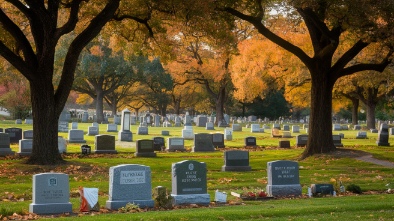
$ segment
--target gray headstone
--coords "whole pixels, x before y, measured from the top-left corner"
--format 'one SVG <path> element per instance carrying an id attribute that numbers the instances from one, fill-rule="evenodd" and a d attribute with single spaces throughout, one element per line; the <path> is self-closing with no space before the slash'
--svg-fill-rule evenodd
<path id="1" fill-rule="evenodd" d="M 184 138 L 170 137 L 172 138 L 167 138 L 167 147 L 166 151 L 172 152 L 179 151 L 186 151 L 185 147 L 184 146 Z"/>
<path id="2" fill-rule="evenodd" d="M 290 131 L 283 131 L 282 134 L 282 138 L 292 138 L 291 133 Z"/>
<path id="3" fill-rule="evenodd" d="M 224 142 L 224 134 L 220 133 L 213 133 L 212 136 L 212 143 L 214 147 L 219 148 L 223 148 L 225 147 Z"/>
<path id="4" fill-rule="evenodd" d="M 161 135 L 164 136 L 169 136 L 170 135 L 169 131 L 165 130 L 163 130 L 162 132 L 161 130 Z"/>
<path id="5" fill-rule="evenodd" d="M 24 132 L 23 130 L 22 139 L 33 139 L 33 130 L 25 130 Z"/>
<path id="6" fill-rule="evenodd" d="M 389 135 L 394 135 L 394 128 L 389 128 Z"/>
<path id="7" fill-rule="evenodd" d="M 193 130 L 193 129 L 186 128 L 182 130 L 182 137 L 185 139 L 190 140 L 195 139 L 194 136 L 195 136 Z"/>
<path id="8" fill-rule="evenodd" d="M 299 177 L 299 167 L 297 162 L 289 161 L 272 161 L 267 163 L 267 170 L 268 184 L 266 190 L 269 196 L 279 197 L 282 196 L 298 196 L 302 194 L 302 188 L 300 184 Z"/>
<path id="9" fill-rule="evenodd" d="M 88 112 L 84 111 L 86 112 L 83 112 L 82 116 L 82 120 L 80 120 L 84 123 L 88 122 L 89 116 Z"/>
<path id="10" fill-rule="evenodd" d="M 0 133 L 0 156 L 3 156 L 14 155 L 15 152 L 10 148 L 10 137 L 8 133 Z"/>
<path id="11" fill-rule="evenodd" d="M 224 154 L 224 164 L 226 165 L 223 165 L 221 170 L 224 171 L 249 171 L 252 169 L 249 165 L 249 152 L 247 151 L 235 150 L 231 150 L 229 151 L 225 151 Z"/>
<path id="12" fill-rule="evenodd" d="M 245 140 L 245 146 L 254 146 L 258 145 L 256 143 L 256 137 L 246 137 Z"/>
<path id="13" fill-rule="evenodd" d="M 15 124 L 22 124 L 22 120 L 20 119 L 16 119 L 15 122 Z"/>
<path id="14" fill-rule="evenodd" d="M 232 139 L 233 130 L 230 128 L 226 128 L 224 131 L 224 136 L 225 140 L 229 141 L 233 140 Z"/>
<path id="15" fill-rule="evenodd" d="M 290 126 L 285 124 L 284 126 L 283 124 L 283 131 L 290 131 Z"/>
<path id="16" fill-rule="evenodd" d="M 154 202 L 152 199 L 151 176 L 151 172 L 150 167 L 142 165 L 132 164 L 124 164 L 121 165 L 110 167 L 109 174 L 109 198 L 106 202 L 106 208 L 113 210 L 116 210 L 120 208 L 125 206 L 129 203 L 137 204 L 141 208 L 149 207 L 150 208 L 154 206 Z"/>
<path id="17" fill-rule="evenodd" d="M 58 132 L 67 132 L 69 129 L 69 125 L 68 121 L 59 121 L 58 124 Z"/>
<path id="18" fill-rule="evenodd" d="M 378 138 L 376 142 L 378 146 L 390 146 L 390 143 L 388 142 L 389 138 L 388 125 L 386 123 L 382 123 L 380 126 L 378 136 Z"/>
<path id="19" fill-rule="evenodd" d="M 342 130 L 342 128 L 340 124 L 334 124 L 333 127 L 333 131 L 338 131 Z"/>
<path id="20" fill-rule="evenodd" d="M 33 124 L 33 119 L 25 119 L 25 124 L 31 124 L 29 125 Z"/>
<path id="21" fill-rule="evenodd" d="M 361 125 L 354 125 L 354 128 L 352 129 L 357 130 L 361 130 Z"/>
<path id="22" fill-rule="evenodd" d="M 199 127 L 205 127 L 208 121 L 207 117 L 205 116 L 198 116 L 197 119 L 196 126 Z"/>
<path id="23" fill-rule="evenodd" d="M 102 153 L 117 153 L 117 151 L 115 149 L 115 136 L 111 135 L 96 135 L 95 138 L 95 153 L 101 154 Z"/>
<path id="24" fill-rule="evenodd" d="M 19 140 L 23 139 L 22 138 L 22 129 L 20 128 L 6 128 L 4 132 L 9 134 L 10 142 L 11 143 L 19 143 Z"/>
<path id="25" fill-rule="evenodd" d="M 107 127 L 107 132 L 118 132 L 117 124 L 108 124 Z"/>
<path id="26" fill-rule="evenodd" d="M 251 124 L 251 131 L 252 133 L 256 133 L 260 132 L 260 125 L 258 124 Z"/>
<path id="27" fill-rule="evenodd" d="M 71 129 L 78 129 L 78 122 L 72 122 L 71 125 Z"/>
<path id="28" fill-rule="evenodd" d="M 137 129 L 137 134 L 140 135 L 148 135 L 148 127 L 143 126 L 139 126 Z"/>
<path id="29" fill-rule="evenodd" d="M 134 155 L 137 157 L 156 157 L 156 153 L 154 153 L 154 151 L 153 140 L 145 139 L 141 139 L 136 141 L 136 151 Z"/>
<path id="30" fill-rule="evenodd" d="M 202 162 L 193 161 L 189 160 L 185 160 L 177 163 L 172 163 L 172 192 L 173 202 L 175 205 L 188 204 L 197 204 L 208 205 L 210 202 L 210 197 L 207 193 L 207 176 L 206 178 L 207 171 L 206 164 Z"/>
<path id="31" fill-rule="evenodd" d="M 367 132 L 363 131 L 358 131 L 357 134 L 356 139 L 366 139 L 367 137 Z"/>
<path id="32" fill-rule="evenodd" d="M 206 130 L 214 130 L 214 126 L 213 122 L 207 122 L 206 125 Z"/>
<path id="33" fill-rule="evenodd" d="M 307 145 L 308 137 L 308 135 L 297 135 L 296 138 L 296 146 L 299 147 L 303 147 Z"/>
<path id="34" fill-rule="evenodd" d="M 240 124 L 233 124 L 232 126 L 232 130 L 235 131 L 242 131 L 242 128 Z"/>
<path id="35" fill-rule="evenodd" d="M 51 214 L 72 213 L 72 205 L 69 200 L 70 196 L 69 189 L 69 177 L 67 174 L 59 173 L 42 173 L 33 175 L 32 202 L 29 206 L 29 212 L 39 214 Z"/>
<path id="36" fill-rule="evenodd" d="M 33 140 L 31 139 L 22 139 L 20 140 L 19 141 L 19 150 L 18 155 L 25 156 L 30 156 L 32 154 Z"/>
<path id="37" fill-rule="evenodd" d="M 63 137 L 59 136 L 58 137 L 58 147 L 59 153 L 66 153 L 67 151 L 67 143 L 65 139 Z"/>
<path id="38" fill-rule="evenodd" d="M 99 127 L 94 126 L 90 126 L 89 128 L 88 126 L 88 131 L 87 135 L 91 136 L 95 136 L 99 134 Z"/>
<path id="39" fill-rule="evenodd" d="M 71 143 L 86 143 L 86 140 L 84 140 L 84 131 L 82 130 L 69 130 L 68 133 L 68 142 Z"/>
<path id="40" fill-rule="evenodd" d="M 341 142 L 341 136 L 339 135 L 332 135 L 333 139 L 333 142 L 336 147 L 343 147 L 343 144 Z"/>
<path id="41" fill-rule="evenodd" d="M 192 126 L 191 119 L 190 115 L 185 115 L 184 121 L 184 125 L 187 126 Z"/>
<path id="42" fill-rule="evenodd" d="M 195 134 L 194 141 L 194 145 L 192 149 L 192 152 L 208 152 L 215 151 L 215 149 L 212 143 L 212 134 L 202 133 L 197 133 L 199 134 Z"/>
<path id="43" fill-rule="evenodd" d="M 292 128 L 292 133 L 299 133 L 300 129 L 298 125 L 293 125 Z"/>
<path id="44" fill-rule="evenodd" d="M 121 117 L 117 115 L 114 115 L 114 124 L 119 125 L 121 125 Z"/>

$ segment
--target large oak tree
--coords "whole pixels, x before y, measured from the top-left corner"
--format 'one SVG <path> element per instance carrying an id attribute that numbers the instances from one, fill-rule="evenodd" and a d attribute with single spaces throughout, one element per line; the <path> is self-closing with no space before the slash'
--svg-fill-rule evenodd
<path id="1" fill-rule="evenodd" d="M 340 77 L 366 70 L 373 70 L 381 72 L 390 63 L 393 51 L 390 42 L 393 33 L 394 5 L 392 1 L 355 0 L 343 1 L 310 0 L 304 1 L 299 0 L 285 1 L 224 1 L 219 1 L 218 9 L 226 12 L 240 19 L 250 22 L 258 31 L 263 36 L 295 55 L 307 68 L 311 76 L 311 110 L 309 128 L 308 145 L 302 156 L 305 157 L 319 153 L 329 152 L 335 150 L 332 138 L 331 122 L 332 112 L 332 92 L 334 84 Z M 291 33 L 276 33 L 267 26 L 266 17 L 272 14 L 274 6 L 278 11 L 285 10 L 288 21 L 300 20 L 305 23 L 311 42 L 313 50 L 312 56 L 290 41 Z M 365 48 L 375 42 L 387 43 L 384 51 L 385 57 L 377 63 L 352 63 L 353 59 Z M 346 51 L 338 56 L 337 60 L 333 59 L 341 42 L 343 33 L 349 33 L 356 38 L 355 43 Z"/>

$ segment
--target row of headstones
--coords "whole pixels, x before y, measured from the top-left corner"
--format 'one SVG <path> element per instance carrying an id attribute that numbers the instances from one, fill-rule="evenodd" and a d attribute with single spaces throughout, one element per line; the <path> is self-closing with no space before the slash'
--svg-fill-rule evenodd
<path id="1" fill-rule="evenodd" d="M 129 203 L 137 204 L 141 208 L 150 208 L 154 207 L 154 201 L 152 197 L 151 170 L 149 166 L 134 164 L 123 164 L 109 168 L 109 196 L 105 206 L 109 209 L 116 210 L 127 205 Z M 207 192 L 207 168 L 205 163 L 191 160 L 186 160 L 172 164 L 172 191 L 171 193 L 173 205 L 186 205 L 190 204 L 207 205 L 210 203 L 210 196 Z M 70 196 L 69 178 L 67 174 L 59 173 L 42 173 L 33 175 L 33 193 L 32 202 L 29 206 L 29 212 L 39 214 L 49 214 L 72 213 L 72 205 L 69 200 Z M 267 170 L 268 184 L 266 188 L 268 195 L 273 197 L 284 196 L 298 196 L 302 194 L 302 189 L 299 180 L 299 168 L 297 162 L 289 161 L 273 161 L 267 163 Z M 93 201 L 91 207 L 96 203 Z"/>

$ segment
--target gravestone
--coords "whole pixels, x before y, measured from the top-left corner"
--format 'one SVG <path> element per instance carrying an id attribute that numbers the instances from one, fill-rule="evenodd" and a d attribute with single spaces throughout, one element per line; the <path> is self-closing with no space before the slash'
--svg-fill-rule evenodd
<path id="1" fill-rule="evenodd" d="M 59 136 L 58 137 L 58 147 L 59 153 L 66 153 L 67 151 L 67 143 L 65 139 L 63 137 Z"/>
<path id="2" fill-rule="evenodd" d="M 272 127 L 274 129 L 281 130 L 280 124 L 276 123 L 274 123 Z"/>
<path id="3" fill-rule="evenodd" d="M 169 136 L 170 135 L 169 131 L 165 130 L 163 130 L 162 132 L 161 130 L 161 135 L 164 136 Z"/>
<path id="4" fill-rule="evenodd" d="M 197 117 L 196 126 L 199 127 L 205 127 L 208 121 L 207 117 L 205 116 L 199 116 Z"/>
<path id="5" fill-rule="evenodd" d="M 146 126 L 139 126 L 137 129 L 137 134 L 140 135 L 148 135 L 148 127 Z"/>
<path id="6" fill-rule="evenodd" d="M 370 129 L 370 132 L 373 133 L 377 133 L 380 132 L 376 129 Z"/>
<path id="7" fill-rule="evenodd" d="M 142 139 L 141 139 L 136 141 L 136 151 L 134 154 L 134 156 L 139 157 L 156 157 L 156 153 L 154 152 L 153 141 L 154 140 Z"/>
<path id="8" fill-rule="evenodd" d="M 282 138 L 292 138 L 290 131 L 283 131 L 282 134 Z"/>
<path id="9" fill-rule="evenodd" d="M 226 128 L 224 131 L 224 139 L 228 141 L 231 141 L 232 139 L 233 130 L 230 128 Z"/>
<path id="10" fill-rule="evenodd" d="M 194 141 L 194 145 L 192 149 L 192 152 L 208 152 L 215 151 L 215 149 L 212 142 L 212 134 L 202 133 L 197 133 L 199 134 L 195 134 Z"/>
<path id="11" fill-rule="evenodd" d="M 192 126 L 191 119 L 190 115 L 185 115 L 184 120 L 184 125 L 187 126 Z"/>
<path id="12" fill-rule="evenodd" d="M 22 139 L 33 139 L 33 130 L 27 130 L 23 131 L 22 135 Z"/>
<path id="13" fill-rule="evenodd" d="M 93 122 L 91 126 L 94 127 L 95 127 L 99 128 L 99 124 L 97 122 Z"/>
<path id="14" fill-rule="evenodd" d="M 273 138 L 277 137 L 281 137 L 283 136 L 279 133 L 279 129 L 275 128 L 272 128 L 271 133 L 271 137 L 275 137 Z"/>
<path id="15" fill-rule="evenodd" d="M 215 148 L 223 148 L 225 147 L 224 142 L 224 134 L 220 133 L 213 133 L 212 136 L 212 143 Z"/>
<path id="16" fill-rule="evenodd" d="M 130 111 L 128 109 L 124 109 L 122 112 L 121 119 L 121 129 L 118 133 L 118 140 L 121 141 L 126 141 L 131 142 L 132 140 L 132 133 L 130 129 L 131 121 Z"/>
<path id="17" fill-rule="evenodd" d="M 66 121 L 59 121 L 58 124 L 58 132 L 67 132 L 69 129 L 69 123 Z"/>
<path id="18" fill-rule="evenodd" d="M 78 129 L 78 122 L 72 122 L 71 125 L 71 129 Z"/>
<path id="19" fill-rule="evenodd" d="M 154 118 L 153 126 L 156 127 L 160 127 L 160 116 L 159 115 L 155 115 Z"/>
<path id="20" fill-rule="evenodd" d="M 389 140 L 388 125 L 386 123 L 382 123 L 380 126 L 378 136 L 378 138 L 376 142 L 378 146 L 390 146 L 390 143 L 387 141 Z"/>
<path id="21" fill-rule="evenodd" d="M 94 142 L 95 148 L 95 153 L 98 154 L 102 154 L 107 153 L 112 154 L 116 154 L 117 152 L 115 149 L 115 136 L 111 135 L 96 135 L 95 138 L 95 144 Z"/>
<path id="22" fill-rule="evenodd" d="M 333 195 L 334 193 L 334 188 L 332 184 L 311 184 L 311 191 L 314 197 L 315 196 L 328 194 Z"/>
<path id="23" fill-rule="evenodd" d="M 32 154 L 33 140 L 31 139 L 22 139 L 20 140 L 19 141 L 19 150 L 18 155 L 23 156 L 30 156 Z"/>
<path id="24" fill-rule="evenodd" d="M 245 146 L 254 146 L 258 145 L 256 143 L 256 137 L 246 137 L 245 140 Z"/>
<path id="25" fill-rule="evenodd" d="M 290 126 L 286 124 L 284 125 L 283 126 L 283 131 L 290 131 Z"/>
<path id="26" fill-rule="evenodd" d="M 172 127 L 172 124 L 168 121 L 164 121 L 163 123 L 163 127 Z"/>
<path id="27" fill-rule="evenodd" d="M 361 130 L 361 125 L 354 125 L 353 129 L 356 130 Z"/>
<path id="28" fill-rule="evenodd" d="M 233 124 L 232 126 L 232 130 L 235 131 L 242 131 L 242 126 L 239 124 Z"/>
<path id="29" fill-rule="evenodd" d="M 107 127 L 107 132 L 118 132 L 117 125 L 118 124 L 108 124 Z"/>
<path id="30" fill-rule="evenodd" d="M 290 141 L 286 140 L 280 140 L 279 143 L 279 148 L 290 148 Z"/>
<path id="31" fill-rule="evenodd" d="M 389 128 L 389 135 L 394 135 L 394 128 Z M 0 132 L 1 132 L 1 131 L 0 130 Z"/>
<path id="32" fill-rule="evenodd" d="M 95 136 L 99 134 L 99 127 L 94 126 L 90 126 L 88 127 L 88 131 L 87 135 L 90 136 Z"/>
<path id="33" fill-rule="evenodd" d="M 302 134 L 304 135 L 297 135 L 296 138 L 296 146 L 299 147 L 305 147 L 307 144 L 308 139 L 308 135 L 306 135 Z"/>
<path id="34" fill-rule="evenodd" d="M 252 133 L 256 133 L 260 132 L 260 125 L 258 124 L 251 124 L 251 131 Z"/>
<path id="35" fill-rule="evenodd" d="M 269 125 L 264 124 L 263 127 L 263 129 L 268 129 L 266 130 L 271 129 Z"/>
<path id="36" fill-rule="evenodd" d="M 22 129 L 20 128 L 6 128 L 4 132 L 9 134 L 10 142 L 11 143 L 19 143 L 19 140 L 22 139 Z"/>
<path id="37" fill-rule="evenodd" d="M 349 130 L 349 126 L 347 125 L 341 125 L 341 130 Z"/>
<path id="38" fill-rule="evenodd" d="M 250 171 L 251 169 L 250 165 L 249 164 L 249 153 L 248 151 L 234 150 L 224 151 L 224 164 L 221 169 L 221 171 Z"/>
<path id="39" fill-rule="evenodd" d="M 253 115 L 249 115 L 251 116 L 248 116 L 248 121 L 251 122 L 255 122 L 257 119 L 257 117 Z"/>
<path id="40" fill-rule="evenodd" d="M 81 121 L 84 123 L 88 122 L 89 116 L 88 112 L 84 111 L 86 112 L 83 112 Z"/>
<path id="41" fill-rule="evenodd" d="M 121 116 L 115 115 L 114 116 L 114 124 L 119 125 L 121 125 Z"/>
<path id="42" fill-rule="evenodd" d="M 68 142 L 71 143 L 86 143 L 86 140 L 84 140 L 84 131 L 82 130 L 69 130 L 68 133 Z"/>
<path id="43" fill-rule="evenodd" d="M 341 142 L 341 136 L 339 135 L 332 135 L 333 139 L 333 142 L 336 147 L 343 147 L 343 144 Z"/>
<path id="44" fill-rule="evenodd" d="M 356 137 L 356 139 L 366 139 L 367 137 L 367 132 L 363 131 L 358 131 Z"/>
<path id="45" fill-rule="evenodd" d="M 136 125 L 137 121 L 137 117 L 135 115 L 131 115 L 130 118 L 130 125 Z"/>
<path id="46" fill-rule="evenodd" d="M 193 161 L 189 160 L 185 160 L 177 163 L 172 163 L 172 190 L 173 204 L 176 205 L 188 204 L 209 205 L 210 201 L 210 196 L 207 192 L 207 179 L 206 175 L 207 171 L 206 164 L 202 162 Z"/>
<path id="47" fill-rule="evenodd" d="M 29 206 L 29 212 L 37 214 L 53 214 L 72 213 L 72 205 L 69 200 L 70 196 L 69 177 L 67 174 L 59 173 L 42 173 L 33 175 L 32 196 L 32 202 Z"/>
<path id="48" fill-rule="evenodd" d="M 214 130 L 214 126 L 213 122 L 207 122 L 206 125 L 206 130 Z"/>
<path id="49" fill-rule="evenodd" d="M 0 133 L 0 156 L 3 156 L 14 155 L 15 152 L 10 148 L 10 137 L 8 133 Z"/>
<path id="50" fill-rule="evenodd" d="M 29 125 L 33 124 L 33 119 L 29 118 L 27 119 L 25 119 L 25 124 L 31 124 Z"/>
<path id="51" fill-rule="evenodd" d="M 340 124 L 334 124 L 333 127 L 333 131 L 338 131 L 342 130 L 342 128 Z"/>
<path id="52" fill-rule="evenodd" d="M 193 128 L 190 126 L 185 126 L 183 130 L 182 131 L 182 137 L 185 139 L 190 140 L 195 139 L 194 136 Z"/>
<path id="53" fill-rule="evenodd" d="M 225 119 L 223 119 L 218 122 L 218 127 L 228 127 L 229 125 Z"/>
<path id="54" fill-rule="evenodd" d="M 300 131 L 300 129 L 298 125 L 293 125 L 292 128 L 292 133 L 299 133 Z"/>
<path id="55" fill-rule="evenodd" d="M 297 162 L 289 161 L 272 161 L 267 163 L 267 170 L 268 184 L 266 188 L 266 191 L 269 196 L 277 197 L 292 196 L 298 196 L 302 194 L 302 188 L 300 184 L 299 177 L 299 168 Z"/>
<path id="56" fill-rule="evenodd" d="M 172 137 L 171 138 L 167 138 L 167 147 L 166 151 L 170 152 L 181 151 L 186 151 L 185 147 L 184 146 L 184 138 Z"/>
<path id="57" fill-rule="evenodd" d="M 22 120 L 20 119 L 16 119 L 15 122 L 15 124 L 22 124 Z"/>
<path id="58" fill-rule="evenodd" d="M 178 116 L 176 116 L 175 119 L 175 125 L 173 126 L 177 127 L 180 127 L 181 125 L 181 118 Z"/>
<path id="59" fill-rule="evenodd" d="M 161 151 L 165 150 L 166 146 L 165 148 L 165 141 L 163 137 L 153 137 L 153 147 L 154 151 Z"/>
<path id="60" fill-rule="evenodd" d="M 113 210 L 116 210 L 122 207 L 125 207 L 127 203 L 132 203 L 137 205 L 141 208 L 149 207 L 150 208 L 154 207 L 154 200 L 152 199 L 151 176 L 151 172 L 150 167 L 142 165 L 132 164 L 124 164 L 116 166 L 110 167 L 109 172 L 109 198 L 106 202 L 106 208 Z"/>

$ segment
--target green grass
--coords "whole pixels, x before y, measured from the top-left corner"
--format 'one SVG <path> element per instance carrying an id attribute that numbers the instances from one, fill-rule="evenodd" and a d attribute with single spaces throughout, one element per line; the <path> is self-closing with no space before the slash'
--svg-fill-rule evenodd
<path id="1" fill-rule="evenodd" d="M 177 162 L 188 159 L 207 163 L 207 180 L 208 192 L 213 200 L 214 190 L 224 191 L 228 193 L 232 191 L 255 190 L 265 189 L 267 178 L 266 166 L 268 161 L 279 160 L 297 160 L 304 148 L 295 148 L 295 138 L 289 139 L 293 148 L 289 149 L 278 149 L 279 138 L 271 138 L 270 129 L 263 133 L 251 133 L 249 129 L 243 128 L 243 132 L 233 132 L 233 141 L 225 141 L 226 148 L 211 153 L 194 153 L 190 152 L 178 153 L 157 153 L 157 158 L 134 158 L 135 142 L 116 142 L 116 148 L 120 154 L 110 155 L 97 155 L 81 156 L 80 151 L 80 144 L 67 144 L 67 154 L 63 155 L 68 164 L 55 166 L 37 166 L 24 164 L 25 158 L 13 157 L 0 159 L 0 214 L 7 215 L 27 212 L 32 196 L 32 175 L 50 171 L 61 172 L 69 174 L 70 180 L 71 201 L 73 205 L 74 212 L 78 213 L 79 203 L 78 186 L 99 188 L 99 202 L 102 207 L 108 198 L 108 172 L 110 167 L 122 164 L 139 164 L 151 167 L 152 175 L 152 187 L 164 186 L 171 190 L 171 164 Z M 363 194 L 359 196 L 348 196 L 315 198 L 309 199 L 275 200 L 260 202 L 248 202 L 244 205 L 186 209 L 166 211 L 154 211 L 132 214 L 105 214 L 77 217 L 81 220 L 206 220 L 250 220 L 257 219 L 284 220 L 328 220 L 339 219 L 346 220 L 350 219 L 367 220 L 389 220 L 394 218 L 393 208 L 394 196 L 389 194 L 367 195 Z M 300 183 L 303 188 L 303 193 L 307 192 L 307 187 L 314 183 L 331 183 L 337 186 L 340 180 L 346 185 L 356 184 L 365 192 L 385 192 L 389 187 L 394 188 L 394 176 L 391 169 L 345 157 L 335 157 L 328 155 L 317 155 L 298 162 L 300 166 Z M 223 164 L 223 150 L 231 148 L 244 148 L 244 138 L 248 136 L 256 136 L 257 144 L 261 148 L 249 149 L 251 172 L 220 172 Z M 346 148 L 365 151 L 380 159 L 394 161 L 394 150 L 389 147 L 380 147 L 376 145 L 377 134 L 368 133 L 368 139 L 363 140 L 355 139 L 357 131 L 339 131 L 346 135 L 342 142 Z M 162 130 L 170 130 L 170 136 L 181 137 L 181 128 L 175 128 L 149 127 L 149 135 L 136 135 L 137 127 L 132 124 L 133 140 L 146 139 L 161 135 Z M 32 129 L 31 125 L 17 125 L 0 123 L 0 128 L 15 127 L 20 127 L 24 130 Z M 223 132 L 223 128 L 216 127 L 214 131 L 207 131 L 203 128 L 194 127 L 194 133 L 200 133 Z M 109 134 L 117 136 L 115 132 L 106 133 L 106 125 L 100 125 L 100 134 Z M 94 136 L 85 136 L 86 142 L 94 148 Z M 79 128 L 87 132 L 88 123 L 79 123 Z M 193 145 L 193 141 L 187 140 L 184 144 L 189 151 Z M 239 199 L 229 195 L 227 200 L 236 201 Z M 18 145 L 12 145 L 12 149 L 18 153 Z M 67 139 L 67 132 L 58 134 Z M 390 143 L 394 144 L 394 139 L 390 137 Z"/>

